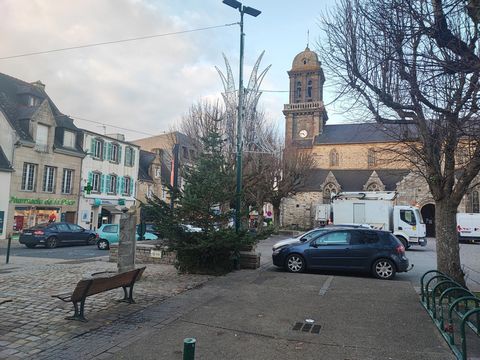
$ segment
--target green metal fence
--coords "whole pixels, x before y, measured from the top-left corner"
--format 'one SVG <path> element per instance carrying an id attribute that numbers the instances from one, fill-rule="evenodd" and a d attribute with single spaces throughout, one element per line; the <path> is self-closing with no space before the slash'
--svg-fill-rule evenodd
<path id="1" fill-rule="evenodd" d="M 475 340 L 480 341 L 480 298 L 464 287 L 443 273 L 437 270 L 430 270 L 423 275 L 420 282 L 421 288 L 421 302 L 456 356 L 460 360 L 466 360 L 467 356 L 468 346 L 467 341 L 466 326 L 470 327 L 474 334 Z M 456 334 L 460 335 L 460 344 L 456 340 Z"/>

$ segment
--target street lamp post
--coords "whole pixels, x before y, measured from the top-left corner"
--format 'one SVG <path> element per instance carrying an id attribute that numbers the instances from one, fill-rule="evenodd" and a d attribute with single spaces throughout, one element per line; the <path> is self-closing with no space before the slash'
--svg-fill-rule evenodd
<path id="1" fill-rule="evenodd" d="M 237 153 L 236 160 L 236 199 L 235 222 L 235 228 L 238 233 L 241 225 L 241 203 L 242 181 L 242 159 L 243 143 L 242 134 L 243 112 L 243 95 L 244 90 L 243 85 L 243 71 L 244 49 L 244 45 L 243 18 L 245 13 L 254 17 L 256 17 L 262 12 L 252 7 L 244 6 L 241 2 L 234 0 L 223 0 L 223 3 L 235 9 L 238 9 L 240 13 L 240 48 L 239 71 L 239 80 L 237 120 L 237 140 L 236 149 Z"/>

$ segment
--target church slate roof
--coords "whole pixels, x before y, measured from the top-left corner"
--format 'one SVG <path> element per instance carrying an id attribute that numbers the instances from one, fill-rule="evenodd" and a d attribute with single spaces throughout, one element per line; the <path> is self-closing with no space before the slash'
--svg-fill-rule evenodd
<path id="1" fill-rule="evenodd" d="M 408 128 L 404 125 L 370 123 L 357 123 L 355 124 L 345 124 L 325 125 L 322 133 L 316 136 L 314 142 L 315 145 L 328 144 L 338 144 L 373 143 L 396 142 L 400 137 L 407 136 L 412 137 L 413 131 L 411 127 Z"/>
<path id="2" fill-rule="evenodd" d="M 408 170 L 399 170 L 395 169 L 389 170 L 374 170 L 370 169 L 366 170 L 343 170 L 321 169 L 313 169 L 307 179 L 301 191 L 321 191 L 321 187 L 330 171 L 333 174 L 340 185 L 342 191 L 360 191 L 364 190 L 363 187 L 369 179 L 373 171 L 375 171 L 382 182 L 385 186 L 385 191 L 392 191 L 396 190 L 396 184 L 402 180 L 410 171 Z"/>

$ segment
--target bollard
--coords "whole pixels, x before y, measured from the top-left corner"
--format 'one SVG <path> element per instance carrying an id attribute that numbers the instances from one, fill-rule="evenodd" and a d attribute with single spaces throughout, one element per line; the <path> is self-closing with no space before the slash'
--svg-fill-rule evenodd
<path id="1" fill-rule="evenodd" d="M 185 338 L 184 341 L 184 347 L 183 356 L 183 360 L 194 360 L 195 355 L 195 351 L 196 339 L 194 338 Z"/>
<path id="2" fill-rule="evenodd" d="M 11 241 L 11 235 L 10 233 L 7 237 L 8 240 L 7 245 L 6 262 L 7 265 L 9 262 L 10 253 Z"/>

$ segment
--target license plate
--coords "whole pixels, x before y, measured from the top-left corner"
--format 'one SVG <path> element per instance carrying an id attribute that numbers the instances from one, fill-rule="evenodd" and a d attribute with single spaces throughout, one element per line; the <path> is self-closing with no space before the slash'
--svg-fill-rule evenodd
<path id="1" fill-rule="evenodd" d="M 32 233 L 30 232 L 25 232 L 22 234 L 27 235 L 32 235 Z"/>

